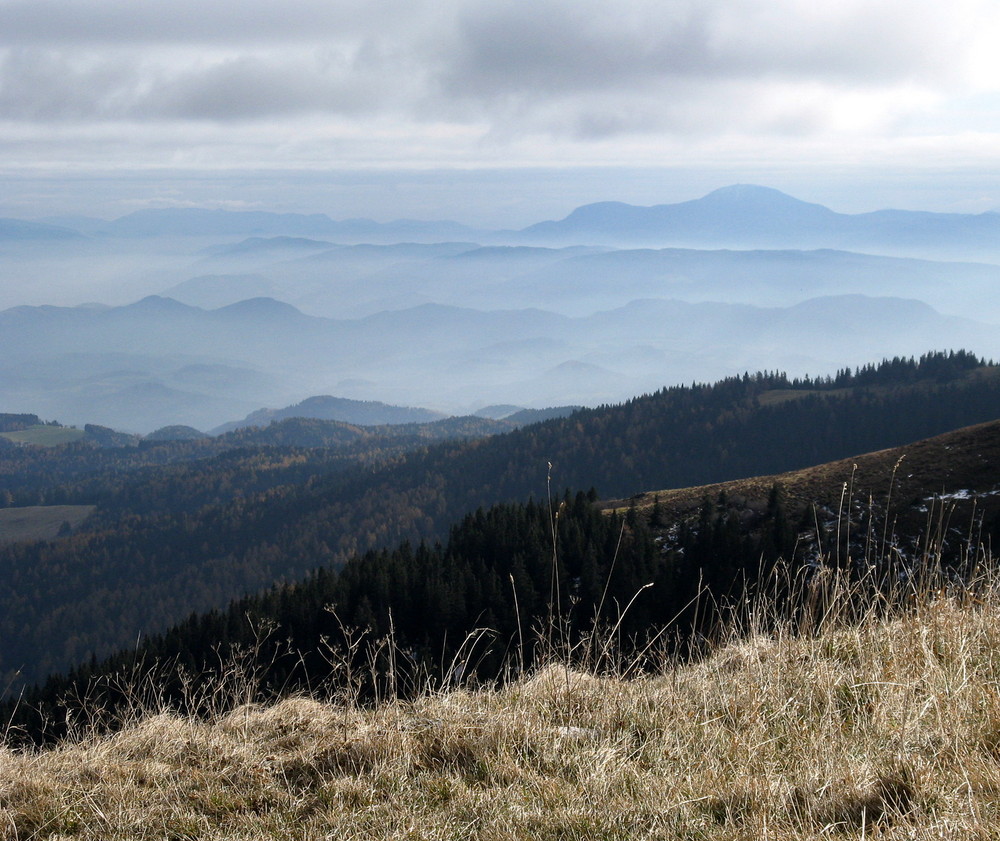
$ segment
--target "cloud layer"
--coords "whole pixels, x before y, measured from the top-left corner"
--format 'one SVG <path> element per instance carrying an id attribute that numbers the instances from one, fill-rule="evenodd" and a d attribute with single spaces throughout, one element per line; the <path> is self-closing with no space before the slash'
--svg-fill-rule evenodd
<path id="1" fill-rule="evenodd" d="M 885 154 L 938 149 L 952 137 L 951 154 L 982 155 L 992 142 L 1000 66 L 994 48 L 999 32 L 997 5 L 989 0 L 904 0 L 817 2 L 794 0 L 590 0 L 366 0 L 365 4 L 330 0 L 220 0 L 214 3 L 171 0 L 0 0 L 0 150 L 9 160 L 35 166 L 76 161 L 203 165 L 316 165 L 320 162 L 367 163 L 613 162 L 616 154 L 651 161 L 662 155 L 749 156 L 768 148 L 834 150 L 856 141 Z"/>

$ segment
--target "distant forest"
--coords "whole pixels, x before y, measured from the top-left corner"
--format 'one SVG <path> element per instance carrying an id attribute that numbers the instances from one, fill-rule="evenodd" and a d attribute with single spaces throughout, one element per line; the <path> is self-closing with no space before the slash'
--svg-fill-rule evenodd
<path id="1" fill-rule="evenodd" d="M 101 449 L 80 446 L 4 449 L 0 463 L 10 476 L 50 476 L 53 484 L 10 494 L 22 501 L 97 504 L 97 510 L 79 531 L 57 541 L 0 546 L 6 586 L 0 596 L 3 684 L 15 686 L 133 645 L 138 635 L 156 635 L 192 613 L 212 610 L 281 582 L 297 582 L 321 568 L 326 576 L 372 551 L 439 541 L 465 514 L 500 503 L 524 504 L 570 488 L 593 488 L 606 498 L 783 471 L 908 442 L 1000 416 L 1000 371 L 969 354 L 959 352 L 886 362 L 821 380 L 794 381 L 777 372 L 743 375 L 712 384 L 667 388 L 620 405 L 600 407 L 487 438 L 396 448 L 379 439 L 345 449 L 252 445 L 205 457 L 200 442 L 163 442 L 164 453 L 192 453 L 190 460 L 158 465 L 132 463 L 140 448 Z M 738 555 L 726 552 L 727 562 L 739 567 Z M 351 601 L 339 601 L 349 613 L 359 607 Z M 724 580 L 732 572 L 718 565 Z"/>

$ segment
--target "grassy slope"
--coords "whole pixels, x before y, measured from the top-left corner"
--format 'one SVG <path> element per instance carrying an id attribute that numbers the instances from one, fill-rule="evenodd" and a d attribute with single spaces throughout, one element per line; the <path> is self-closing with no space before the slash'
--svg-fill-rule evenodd
<path id="1" fill-rule="evenodd" d="M 69 524 L 71 528 L 75 528 L 97 508 L 93 505 L 54 505 L 52 506 L 35 506 L 0 509 L 0 544 L 37 540 L 52 540 L 57 537 L 64 522 Z"/>
<path id="2" fill-rule="evenodd" d="M 83 430 L 70 427 L 40 425 L 17 431 L 0 433 L 1 436 L 17 443 L 23 443 L 49 447 L 74 442 L 82 439 L 86 435 Z"/>
<path id="3" fill-rule="evenodd" d="M 791 508 L 795 511 L 814 504 L 836 512 L 844 486 L 855 501 L 871 497 L 883 506 L 888 501 L 901 526 L 921 515 L 935 497 L 942 498 L 962 516 L 972 509 L 972 498 L 954 497 L 958 491 L 970 491 L 979 496 L 975 503 L 979 511 L 1000 506 L 1000 420 L 958 430 L 908 445 L 853 457 L 787 473 L 732 481 L 703 486 L 644 493 L 634 499 L 638 509 L 649 510 L 657 496 L 666 519 L 671 520 L 688 516 L 698 508 L 706 497 L 714 501 L 723 490 L 732 502 L 763 510 L 775 481 L 782 485 Z M 606 502 L 608 508 L 625 508 L 626 500 Z"/>
<path id="4" fill-rule="evenodd" d="M 899 620 L 868 618 L 856 626 L 832 628 L 809 640 L 784 633 L 736 638 L 700 663 L 665 667 L 662 673 L 631 679 L 589 676 L 555 666 L 498 691 L 457 691 L 363 709 L 299 698 L 266 707 L 242 706 L 207 723 L 166 713 L 140 715 L 112 737 L 83 736 L 38 754 L 0 751 L 0 833 L 9 838 L 222 838 L 565 839 L 624 841 L 633 839 L 866 838 L 994 838 L 1000 815 L 1000 597 L 991 592 L 972 601 L 928 600 Z"/>

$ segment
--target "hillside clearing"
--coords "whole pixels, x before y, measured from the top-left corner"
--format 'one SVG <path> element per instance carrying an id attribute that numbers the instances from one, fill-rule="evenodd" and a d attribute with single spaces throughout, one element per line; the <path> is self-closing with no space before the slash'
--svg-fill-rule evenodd
<path id="1" fill-rule="evenodd" d="M 602 504 L 606 509 L 624 511 L 630 506 L 648 514 L 657 503 L 665 521 L 690 517 L 706 499 L 715 500 L 724 494 L 730 505 L 763 509 L 775 484 L 781 486 L 793 514 L 814 506 L 835 510 L 845 503 L 842 493 L 857 507 L 888 503 L 897 524 L 916 532 L 926 519 L 928 508 L 934 501 L 949 503 L 949 514 L 955 522 L 967 526 L 974 510 L 981 520 L 984 513 L 996 514 L 1000 484 L 1000 420 L 970 426 L 907 445 L 851 457 L 795 471 L 693 487 L 644 492 L 628 500 L 609 500 Z"/>
<path id="2" fill-rule="evenodd" d="M 33 506 L 6 508 L 0 509 L 0 545 L 24 541 L 56 539 L 66 523 L 72 530 L 77 527 L 96 509 L 95 505 L 55 505 L 51 506 Z"/>
<path id="3" fill-rule="evenodd" d="M 74 427 L 55 426 L 44 424 L 21 430 L 0 433 L 1 436 L 17 443 L 48 447 L 52 447 L 64 444 L 71 443 L 84 439 L 85 431 Z"/>

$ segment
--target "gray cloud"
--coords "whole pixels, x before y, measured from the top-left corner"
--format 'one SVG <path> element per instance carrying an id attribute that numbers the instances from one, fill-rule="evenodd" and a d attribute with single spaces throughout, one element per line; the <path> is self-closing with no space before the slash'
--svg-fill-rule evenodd
<path id="1" fill-rule="evenodd" d="M 608 5 L 590 0 L 552 0 L 531 4 L 507 2 L 468 5 L 460 15 L 459 37 L 451 47 L 441 79 L 447 93 L 477 98 L 499 98 L 524 95 L 532 98 L 617 89 L 625 95 L 658 86 L 680 87 L 694 80 L 775 79 L 816 80 L 825 83 L 873 86 L 913 79 L 937 80 L 957 63 L 948 40 L 948 29 L 939 27 L 936 13 L 929 18 L 897 4 L 842 5 L 842 14 L 828 14 L 809 5 L 771 0 L 681 1 Z"/>
<path id="2" fill-rule="evenodd" d="M 0 4 L 0 45 L 113 45 L 173 43 L 200 44 L 253 44 L 293 41 L 313 42 L 320 38 L 363 34 L 405 16 L 407 7 L 393 0 L 367 0 L 364 4 L 322 0 L 220 0 L 210 3 L 193 0 L 3 0 Z"/>
<path id="3" fill-rule="evenodd" d="M 392 142 L 429 148 L 443 136 L 440 157 L 463 145 L 468 157 L 535 137 L 584 144 L 631 136 L 678 138 L 750 134 L 805 138 L 856 123 L 885 132 L 908 116 L 918 132 L 928 102 L 969 91 L 971 45 L 991 32 L 983 23 L 991 0 L 955 0 L 947 6 L 928 0 L 842 0 L 836 4 L 786 0 L 491 0 L 286 0 L 217 0 L 0 0 L 0 120 L 24 133 L 48 131 L 49 124 L 73 125 L 86 134 L 92 124 L 133 123 L 137 145 L 163 126 L 232 124 L 224 147 L 238 146 L 249 123 L 300 122 L 303 148 L 339 133 L 351 137 L 360 158 L 368 147 L 390 156 Z M 377 143 L 364 139 L 376 121 L 382 133 Z"/>
<path id="4" fill-rule="evenodd" d="M 139 63 L 126 57 L 111 57 L 85 52 L 65 53 L 49 49 L 16 49 L 0 55 L 0 115 L 8 119 L 34 120 L 69 119 L 99 119 L 116 116 L 130 109 L 138 94 L 142 75 Z"/>
<path id="5" fill-rule="evenodd" d="M 386 61 L 371 69 L 372 59 L 360 50 L 308 49 L 289 54 L 275 51 L 205 55 L 153 56 L 146 58 L 133 51 L 84 51 L 69 53 L 51 49 L 23 48 L 0 55 L 0 115 L 6 119 L 70 121 L 83 120 L 181 119 L 221 121 L 257 119 L 308 113 L 347 114 L 378 113 L 412 95 L 420 71 L 403 67 L 390 68 Z"/>
<path id="6" fill-rule="evenodd" d="M 619 22 L 601 8 L 585 2 L 574 5 L 552 2 L 546 3 L 473 7 L 462 14 L 458 44 L 441 79 L 447 91 L 463 94 L 490 96 L 509 94 L 598 90 L 616 87 L 652 76 L 681 75 L 705 72 L 710 58 L 706 50 L 705 15 L 693 9 L 674 16 L 664 28 L 641 31 L 626 20 Z"/>
<path id="7" fill-rule="evenodd" d="M 380 91 L 354 72 L 349 59 L 322 58 L 315 56 L 298 56 L 293 59 L 245 55 L 224 60 L 207 68 L 189 71 L 156 87 L 145 96 L 138 110 L 152 115 L 196 119 L 228 120 L 278 116 L 313 111 L 354 115 L 380 103 Z"/>

